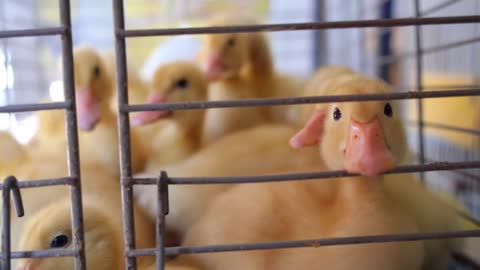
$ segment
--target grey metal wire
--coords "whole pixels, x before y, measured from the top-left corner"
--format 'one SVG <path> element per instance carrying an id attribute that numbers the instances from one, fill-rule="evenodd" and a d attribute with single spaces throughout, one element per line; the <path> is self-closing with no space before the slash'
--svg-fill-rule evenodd
<path id="1" fill-rule="evenodd" d="M 353 174 L 343 170 L 337 170 L 335 171 L 305 172 L 301 173 L 276 174 L 266 175 L 244 176 L 210 177 L 206 176 L 192 177 L 168 177 L 168 184 L 180 185 L 191 184 L 231 184 L 254 183 L 269 182 L 292 181 L 309 180 L 345 177 L 358 176 L 358 174 Z M 480 161 L 466 161 L 462 162 L 434 162 L 427 164 L 399 166 L 391 170 L 384 173 L 385 174 L 414 173 L 422 172 L 439 171 L 480 168 Z M 140 185 L 153 185 L 157 183 L 157 178 L 150 178 L 130 178 L 132 183 Z"/>
<path id="2" fill-rule="evenodd" d="M 480 237 L 480 230 L 467 230 L 463 231 L 442 232 L 420 233 L 401 234 L 387 235 L 373 235 L 365 236 L 343 237 L 305 240 L 250 243 L 240 244 L 222 245 L 183 247 L 166 247 L 166 256 L 172 256 L 184 254 L 222 252 L 241 251 L 264 250 L 291 248 L 303 248 L 307 247 L 314 248 L 337 245 L 350 245 L 355 244 L 378 243 L 413 241 L 426 240 L 457 238 Z M 137 256 L 155 256 L 155 249 L 138 249 L 127 253 L 127 255 L 132 257 Z"/>
<path id="3" fill-rule="evenodd" d="M 321 30 L 334 29 L 357 28 L 380 27 L 393 27 L 423 25 L 456 24 L 471 23 L 475 23 L 480 20 L 480 16 L 454 16 L 444 17 L 414 18 L 381 19 L 367 20 L 338 21 L 328 22 L 318 22 L 300 23 L 278 24 L 250 25 L 234 26 L 210 27 L 181 28 L 167 29 L 128 30 L 116 28 L 114 33 L 119 36 L 128 37 L 165 36 L 168 35 L 184 35 L 234 33 L 243 32 L 255 32 L 266 31 L 270 32 L 281 31 L 308 30 Z"/>
<path id="4" fill-rule="evenodd" d="M 65 102 L 56 102 L 44 104 L 23 104 L 0 106 L 0 113 L 7 113 L 31 111 L 64 109 L 66 112 L 66 125 L 68 150 L 67 152 L 69 177 L 54 179 L 48 179 L 33 181 L 24 181 L 17 183 L 14 177 L 7 178 L 4 183 L 0 185 L 3 191 L 3 218 L 2 245 L 2 269 L 9 270 L 11 258 L 52 257 L 53 256 L 74 256 L 74 270 L 86 270 L 82 202 L 81 196 L 80 165 L 77 126 L 74 81 L 73 58 L 73 49 L 71 28 L 70 7 L 70 0 L 59 0 L 59 9 L 61 26 L 49 28 L 0 31 L 0 38 L 14 38 L 53 35 L 61 35 L 63 68 L 63 77 Z M 14 201 L 17 206 L 21 206 L 20 193 L 19 188 L 31 188 L 52 185 L 69 185 L 72 208 L 71 215 L 73 241 L 73 250 L 64 251 L 60 250 L 20 252 L 11 252 L 10 247 L 10 203 L 9 192 L 11 188 L 14 193 Z M 23 216 L 23 209 L 18 209 Z"/>
<path id="5" fill-rule="evenodd" d="M 250 99 L 215 101 L 204 101 L 176 103 L 150 104 L 120 105 L 120 112 L 134 112 L 143 111 L 166 110 L 184 110 L 199 109 L 218 108 L 241 107 L 271 106 L 322 103 L 344 102 L 363 101 L 375 101 L 398 100 L 413 99 L 436 98 L 449 97 L 476 96 L 480 96 L 480 88 L 474 88 L 472 89 L 450 90 L 425 91 L 421 92 L 413 91 L 396 93 L 376 94 L 339 95 L 327 96 L 315 96 L 288 98 L 272 98 Z"/>
<path id="6" fill-rule="evenodd" d="M 24 216 L 24 211 L 22 201 L 21 194 L 17 184 L 17 180 L 14 176 L 9 176 L 4 180 L 4 184 L 2 188 L 2 204 L 3 202 L 2 217 L 3 222 L 2 231 L 2 253 L 1 268 L 5 270 L 11 270 L 11 237 L 10 232 L 11 234 L 10 226 L 11 228 L 10 220 L 11 216 L 10 215 L 10 192 L 14 193 L 13 194 L 14 202 L 18 218 Z"/>
<path id="7" fill-rule="evenodd" d="M 128 103 L 128 82 L 125 38 L 115 31 L 115 46 L 118 104 L 118 115 L 119 131 L 118 129 L 119 138 L 121 181 L 123 224 L 124 248 L 126 253 L 135 248 L 135 231 L 133 201 L 133 187 L 130 180 L 132 173 L 131 159 L 130 128 L 129 117 L 128 113 L 120 109 Z M 125 29 L 123 0 L 113 0 L 114 26 L 121 31 Z M 125 261 L 126 269 L 136 270 L 136 257 L 125 256 Z"/>
<path id="8" fill-rule="evenodd" d="M 416 56 L 415 61 L 416 73 L 416 85 L 418 93 L 423 91 L 423 62 L 422 39 L 422 29 L 420 25 L 415 25 L 415 50 Z M 421 165 L 425 163 L 425 146 L 424 139 L 425 141 L 423 120 L 424 119 L 423 108 L 423 102 L 420 98 L 417 101 L 417 107 L 418 123 L 417 127 L 418 145 L 418 159 Z M 414 10 L 416 19 L 421 17 L 420 4 L 420 0 L 414 0 Z M 425 176 L 423 172 L 418 176 L 423 183 Z"/>
<path id="9" fill-rule="evenodd" d="M 79 147 L 78 138 L 76 108 L 76 100 L 74 78 L 73 49 L 70 10 L 70 0 L 59 0 L 60 14 L 60 22 L 65 31 L 62 36 L 62 50 L 64 94 L 66 102 L 70 105 L 66 110 L 66 122 L 67 140 L 68 152 L 67 150 L 69 176 L 74 178 L 73 184 L 70 187 L 71 206 L 72 242 L 72 246 L 78 252 L 74 258 L 74 270 L 86 270 L 86 265 L 84 235 L 83 210 L 80 171 Z"/>
<path id="10" fill-rule="evenodd" d="M 189 28 L 141 30 L 126 30 L 124 23 L 124 9 L 122 0 L 112 0 L 115 24 L 116 62 L 119 111 L 119 131 L 121 163 L 122 201 L 123 219 L 127 269 L 136 269 L 135 257 L 144 255 L 157 256 L 158 269 L 162 269 L 163 255 L 169 255 L 199 252 L 209 252 L 297 247 L 399 241 L 411 241 L 427 239 L 480 236 L 480 230 L 471 231 L 434 233 L 352 237 L 329 239 L 205 247 L 188 247 L 164 248 L 162 238 L 162 217 L 167 211 L 160 211 L 157 226 L 157 247 L 153 249 L 135 249 L 132 185 L 137 184 L 158 184 L 160 194 L 164 194 L 166 186 L 162 186 L 156 178 L 137 179 L 132 177 L 131 167 L 129 123 L 128 112 L 148 110 L 176 110 L 277 105 L 378 100 L 435 98 L 474 95 L 480 95 L 480 89 L 476 88 L 460 90 L 453 90 L 383 94 L 292 98 L 180 103 L 156 105 L 128 105 L 125 38 L 158 35 L 172 35 L 266 31 L 283 31 L 292 30 L 358 28 L 371 27 L 392 27 L 458 23 L 474 23 L 480 21 L 480 16 L 468 16 L 421 18 L 405 18 L 382 20 L 367 20 L 287 24 Z M 74 232 L 74 250 L 59 250 L 10 252 L 8 249 L 2 259 L 65 256 L 75 256 L 75 270 L 84 270 L 86 266 L 85 262 L 79 158 L 78 153 L 78 138 L 76 122 L 70 13 L 70 4 L 68 0 L 60 0 L 61 27 L 19 30 L 0 31 L 0 38 L 7 38 L 28 36 L 61 35 L 64 70 L 64 87 L 66 101 L 46 104 L 32 104 L 12 105 L 0 107 L 0 112 L 18 112 L 38 110 L 66 109 L 66 114 L 68 146 L 69 176 L 64 178 L 19 182 L 19 188 L 30 188 L 53 185 L 70 185 L 72 202 L 72 228 Z M 193 184 L 244 183 L 339 177 L 352 175 L 342 171 L 246 177 L 192 178 L 168 178 L 168 184 Z M 400 173 L 473 168 L 480 168 L 480 161 L 450 163 L 446 162 L 421 165 L 412 165 L 399 167 L 387 173 Z M 165 196 L 159 196 L 159 204 L 166 204 Z M 455 45 L 444 46 L 435 50 L 443 50 Z M 1 188 L 9 187 L 2 183 Z"/>

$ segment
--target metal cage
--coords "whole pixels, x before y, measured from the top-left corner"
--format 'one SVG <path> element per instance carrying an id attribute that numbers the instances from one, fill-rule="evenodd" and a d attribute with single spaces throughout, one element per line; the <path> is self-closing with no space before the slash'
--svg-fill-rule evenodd
<path id="1" fill-rule="evenodd" d="M 425 54 L 479 41 L 479 37 L 436 47 L 426 48 L 422 47 L 421 26 L 448 24 L 471 24 L 480 22 L 480 15 L 468 16 L 426 17 L 434 12 L 448 7 L 458 1 L 447 0 L 425 11 L 420 11 L 420 0 L 415 0 L 415 17 L 401 18 L 391 18 L 388 15 L 383 19 L 336 21 L 324 21 L 301 23 L 250 25 L 238 26 L 135 30 L 125 29 L 124 0 L 112 0 L 113 4 L 117 81 L 121 179 L 124 241 L 126 269 L 136 269 L 136 256 L 156 256 L 157 269 L 163 269 L 165 256 L 195 253 L 237 251 L 356 244 L 379 242 L 408 241 L 447 238 L 480 237 L 480 230 L 389 235 L 378 235 L 277 242 L 247 243 L 239 245 L 229 245 L 186 247 L 164 247 L 164 218 L 168 211 L 168 185 L 191 184 L 248 183 L 333 178 L 353 175 L 343 171 L 336 171 L 241 177 L 215 177 L 201 176 L 193 178 L 168 177 L 168 172 L 161 172 L 157 178 L 136 178 L 132 177 L 129 112 L 164 110 L 187 110 L 217 108 L 260 106 L 281 106 L 299 104 L 337 102 L 385 100 L 418 100 L 418 111 L 420 118 L 417 124 L 418 147 L 420 164 L 397 167 L 387 173 L 398 173 L 444 171 L 480 168 L 480 160 L 456 162 L 429 162 L 425 156 L 424 123 L 422 117 L 422 99 L 433 98 L 471 96 L 480 96 L 480 87 L 468 87 L 460 89 L 438 89 L 426 91 L 422 84 L 422 58 Z M 317 39 L 321 38 L 321 30 L 341 29 L 395 27 L 411 26 L 415 27 L 415 53 L 411 54 L 394 55 L 387 51 L 379 61 L 379 66 L 386 68 L 388 64 L 406 57 L 414 57 L 416 62 L 416 88 L 410 91 L 382 94 L 262 99 L 161 104 L 157 105 L 130 105 L 128 101 L 126 39 L 139 37 L 195 34 L 273 31 L 317 30 Z M 75 257 L 75 270 L 86 270 L 84 244 L 80 171 L 73 68 L 72 43 L 69 0 L 59 0 L 61 27 L 23 30 L 0 31 L 0 38 L 13 38 L 29 36 L 60 35 L 62 43 L 63 71 L 65 102 L 42 104 L 8 105 L 0 107 L 0 113 L 8 113 L 43 110 L 66 110 L 66 125 L 68 141 L 68 154 L 69 176 L 65 178 L 17 182 L 14 177 L 9 177 L 0 187 L 3 191 L 3 205 L 2 252 L 1 269 L 10 270 L 10 259 L 33 257 L 69 256 Z M 10 252 L 10 190 L 12 190 L 15 204 L 22 215 L 21 198 L 18 189 L 39 187 L 50 185 L 69 185 L 71 189 L 73 241 L 74 249 Z M 133 185 L 156 185 L 158 190 L 157 241 L 156 248 L 146 249 L 136 249 L 135 245 L 133 211 Z M 438 124 L 430 124 L 440 128 L 472 133 L 478 135 L 478 130 L 469 130 Z M 314 58 L 316 64 L 321 63 L 317 56 Z"/>

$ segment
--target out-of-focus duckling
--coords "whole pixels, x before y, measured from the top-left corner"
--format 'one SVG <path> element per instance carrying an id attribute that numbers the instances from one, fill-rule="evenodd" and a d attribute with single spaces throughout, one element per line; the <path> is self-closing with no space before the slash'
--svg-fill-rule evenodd
<path id="1" fill-rule="evenodd" d="M 295 134 L 295 129 L 288 126 L 270 124 L 243 130 L 224 136 L 220 140 L 205 147 L 184 161 L 172 165 L 147 172 L 146 175 L 158 175 L 160 169 L 167 171 L 170 177 L 221 176 L 241 176 L 261 174 L 265 175 L 288 167 L 293 171 L 300 171 L 304 166 L 313 164 L 318 165 L 318 153 L 313 149 L 294 150 L 287 145 L 288 139 Z M 170 211 L 166 221 L 167 227 L 170 231 L 178 233 L 182 237 L 188 230 L 195 220 L 201 216 L 207 208 L 210 202 L 219 194 L 232 187 L 232 185 L 217 184 L 219 185 L 169 185 Z M 156 214 L 156 203 L 157 197 L 155 188 L 147 186 L 136 186 L 134 191 L 140 205 L 146 209 L 153 219 Z"/>
<path id="2" fill-rule="evenodd" d="M 208 100 L 212 101 L 254 98 L 262 97 L 264 94 L 259 91 L 250 80 L 243 75 L 248 65 L 250 52 L 249 43 L 251 36 L 256 34 L 236 33 L 234 34 L 213 34 L 205 36 L 202 45 L 198 58 L 202 65 L 211 83 L 209 87 Z M 258 107 L 247 107 L 243 108 L 210 109 L 206 113 L 203 140 L 206 144 L 218 139 L 225 134 L 245 128 L 251 127 L 266 122 L 267 118 L 267 114 L 264 108 Z M 211 25 L 240 24 L 242 20 L 238 21 L 230 18 L 217 18 L 211 22 Z M 270 67 L 264 67 L 265 71 Z M 258 71 L 255 69 L 250 72 Z"/>
<path id="3" fill-rule="evenodd" d="M 99 163 L 103 164 L 114 172 L 119 173 L 119 158 L 117 126 L 117 120 L 110 107 L 110 100 L 113 93 L 113 89 L 112 80 L 103 60 L 98 52 L 93 48 L 86 46 L 74 48 L 75 77 L 76 91 L 78 126 L 83 132 L 79 132 L 79 138 L 81 161 L 84 163 Z M 144 167 L 144 152 L 139 140 L 135 138 L 136 134 L 132 132 L 132 154 L 133 170 L 136 171 Z"/>
<path id="4" fill-rule="evenodd" d="M 121 220 L 121 213 L 119 192 L 111 194 L 100 194 L 83 196 L 84 227 L 85 251 L 87 258 L 87 269 L 125 269 L 124 262 L 124 253 Z M 73 247 L 70 199 L 63 199 L 52 203 L 28 218 L 28 222 L 24 228 L 20 245 L 20 250 L 43 250 Z M 58 257 L 54 258 L 32 258 L 19 260 L 17 270 L 35 270 L 74 269 L 73 259 L 68 257 Z M 150 248 L 154 246 L 154 225 L 137 208 L 135 212 L 136 244 L 138 248 Z M 137 259 L 139 268 L 152 264 L 154 258 L 142 257 Z"/>
<path id="5" fill-rule="evenodd" d="M 149 160 L 146 167 L 147 170 L 158 170 L 161 165 L 179 161 L 189 156 L 200 147 L 201 143 L 200 139 L 201 135 L 204 116 L 204 111 L 184 110 L 186 111 L 152 111 L 140 112 L 133 115 L 132 126 L 138 126 L 152 123 L 159 120 L 166 121 L 170 121 L 161 129 L 157 128 L 149 129 L 150 125 L 138 127 L 139 133 L 150 136 L 144 143 L 145 149 L 149 149 Z M 152 90 L 147 100 L 147 103 L 154 104 L 195 101 L 201 101 L 206 99 L 207 91 L 207 81 L 203 72 L 190 62 L 179 61 L 163 65 L 157 68 L 154 74 L 151 85 Z"/>

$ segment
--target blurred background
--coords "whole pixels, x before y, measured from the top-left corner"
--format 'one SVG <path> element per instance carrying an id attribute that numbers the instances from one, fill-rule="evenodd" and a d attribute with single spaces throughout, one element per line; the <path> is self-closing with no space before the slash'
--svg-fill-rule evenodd
<path id="1" fill-rule="evenodd" d="M 346 65 L 360 72 L 381 77 L 392 83 L 400 91 L 415 91 L 419 88 L 416 77 L 420 75 L 423 90 L 476 88 L 480 83 L 480 54 L 480 24 L 425 26 L 420 27 L 420 44 L 423 51 L 421 75 L 417 73 L 415 27 L 347 29 L 343 30 L 278 32 L 269 34 L 276 67 L 278 71 L 306 78 L 320 65 L 333 64 Z M 207 19 L 217 14 L 240 11 L 258 17 L 262 23 L 281 23 L 392 18 L 415 16 L 414 1 L 386 0 L 295 0 L 125 0 L 126 26 L 130 29 L 166 28 L 204 26 Z M 0 105 L 42 102 L 62 99 L 62 86 L 57 65 L 61 47 L 58 37 L 0 39 Z M 479 99 L 471 97 L 432 99 L 423 101 L 425 128 L 425 153 L 427 161 L 463 161 L 480 159 L 479 150 Z M 134 38 L 128 40 L 128 62 L 138 68 L 142 76 L 147 80 L 156 65 L 177 59 L 193 59 L 198 49 L 199 41 L 197 36 Z M 113 50 L 113 21 L 110 0 L 71 0 L 74 45 L 87 43 L 104 50 Z M 0 30 L 9 30 L 59 26 L 58 0 L 0 0 Z M 462 171 L 429 173 L 425 176 L 431 188 L 452 195 L 480 218 L 480 170 L 464 170 Z M 480 0 L 421 0 L 421 16 L 455 16 L 480 14 Z M 34 113 L 0 114 L 0 129 L 12 132 L 21 143 L 27 143 L 34 134 L 38 125 Z M 418 101 L 403 101 L 405 120 L 409 128 L 409 141 L 413 150 L 418 151 L 417 108 Z M 466 129 L 462 131 L 454 130 L 450 127 Z M 441 128 L 438 124 L 446 125 L 451 128 Z"/>

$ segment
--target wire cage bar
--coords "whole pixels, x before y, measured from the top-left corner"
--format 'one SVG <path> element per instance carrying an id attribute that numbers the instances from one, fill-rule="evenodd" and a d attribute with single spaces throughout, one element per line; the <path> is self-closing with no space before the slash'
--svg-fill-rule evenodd
<path id="1" fill-rule="evenodd" d="M 415 59 L 416 67 L 416 89 L 419 93 L 423 91 L 423 62 L 422 39 L 422 30 L 420 25 L 415 25 L 415 51 L 416 55 Z M 423 102 L 420 98 L 417 101 L 417 106 L 418 124 L 417 128 L 418 144 L 418 160 L 421 164 L 425 164 L 425 146 L 424 139 L 425 141 L 424 131 L 423 116 L 424 118 Z M 416 18 L 421 18 L 420 4 L 420 0 L 414 0 L 414 9 Z M 425 176 L 422 171 L 420 174 L 420 179 L 423 183 Z"/>
<path id="2" fill-rule="evenodd" d="M 418 128 L 419 147 L 421 164 L 400 166 L 386 173 L 413 173 L 480 168 L 480 161 L 448 162 L 427 162 L 424 153 L 424 129 L 428 127 L 445 129 L 479 135 L 479 131 L 433 123 L 424 122 L 422 116 L 422 99 L 429 98 L 472 96 L 480 96 L 480 88 L 473 86 L 461 89 L 457 86 L 433 91 L 426 91 L 422 84 L 422 57 L 426 54 L 440 51 L 480 41 L 478 37 L 429 48 L 423 48 L 421 27 L 427 25 L 480 23 L 480 16 L 424 17 L 455 4 L 461 0 L 451 0 L 445 1 L 425 11 L 420 10 L 419 0 L 414 0 L 415 8 L 415 17 L 386 19 L 312 22 L 302 23 L 161 29 L 130 30 L 125 28 L 124 0 L 112 0 L 114 23 L 116 70 L 118 101 L 118 133 L 120 145 L 120 165 L 123 229 L 126 269 L 136 270 L 136 256 L 156 256 L 157 269 L 164 269 L 164 256 L 195 253 L 218 252 L 327 246 L 338 245 L 471 237 L 480 237 L 480 230 L 389 235 L 378 235 L 276 242 L 250 243 L 231 245 L 185 247 L 164 247 L 165 217 L 168 213 L 168 185 L 197 184 L 232 184 L 308 180 L 355 176 L 344 171 L 335 171 L 235 177 L 171 177 L 165 172 L 154 178 L 136 178 L 132 176 L 129 113 L 140 111 L 165 110 L 183 110 L 217 108 L 265 106 L 280 106 L 317 103 L 361 101 L 418 99 L 419 120 L 415 124 Z M 379 59 L 379 63 L 386 64 L 412 57 L 416 57 L 416 82 L 415 91 L 381 94 L 283 98 L 274 98 L 159 104 L 155 105 L 139 104 L 129 104 L 128 93 L 126 38 L 174 35 L 252 32 L 267 32 L 301 30 L 321 30 L 355 28 L 405 27 L 412 25 L 415 29 L 415 52 L 393 56 L 389 55 Z M 63 76 L 65 101 L 45 104 L 27 104 L 0 106 L 0 113 L 8 113 L 43 110 L 65 110 L 68 150 L 67 155 L 69 176 L 55 179 L 39 179 L 16 181 L 15 177 L 8 177 L 1 186 L 3 198 L 3 216 L 1 269 L 10 270 L 10 259 L 68 256 L 74 258 L 75 270 L 86 270 L 86 265 L 83 223 L 82 197 L 77 122 L 74 81 L 74 71 L 72 47 L 72 32 L 69 0 L 59 0 L 61 25 L 57 27 L 34 29 L 0 31 L 0 38 L 18 38 L 23 37 L 61 35 L 62 44 Z M 71 218 L 73 237 L 73 249 L 44 250 L 11 252 L 9 232 L 10 228 L 10 192 L 12 191 L 18 214 L 22 215 L 20 190 L 24 188 L 33 188 L 54 185 L 70 185 L 70 195 L 72 207 Z M 158 209 L 156 225 L 157 243 L 154 249 L 136 249 L 133 201 L 133 185 L 155 185 L 158 193 Z"/>
<path id="3" fill-rule="evenodd" d="M 428 25 L 475 23 L 480 22 L 480 16 L 422 17 L 453 4 L 457 1 L 449 1 L 424 12 L 420 11 L 419 0 L 415 0 L 415 18 L 402 18 L 370 20 L 298 23 L 207 27 L 164 29 L 126 30 L 124 24 L 124 8 L 122 0 L 113 0 L 113 8 L 115 24 L 116 61 L 117 73 L 120 148 L 122 174 L 122 199 L 127 269 L 136 269 L 133 258 L 140 256 L 156 256 L 157 269 L 163 269 L 164 263 L 162 256 L 167 256 L 193 253 L 239 251 L 281 248 L 313 247 L 332 245 L 388 242 L 395 241 L 410 241 L 447 238 L 480 237 L 480 230 L 392 235 L 367 236 L 295 241 L 195 247 L 165 247 L 162 240 L 164 219 L 167 211 L 162 206 L 169 201 L 165 191 L 170 184 L 230 184 L 301 180 L 353 176 L 345 171 L 336 171 L 237 177 L 168 177 L 166 172 L 162 171 L 160 176 L 155 178 L 134 178 L 131 174 L 130 148 L 128 144 L 130 139 L 128 114 L 132 112 L 162 110 L 187 110 L 196 109 L 285 105 L 336 102 L 414 99 L 418 100 L 418 112 L 422 115 L 422 99 L 461 96 L 480 96 L 480 89 L 474 87 L 466 89 L 423 91 L 422 82 L 422 54 L 443 50 L 477 41 L 477 39 L 463 41 L 428 49 L 422 49 L 420 26 Z M 414 26 L 416 30 L 416 51 L 407 57 L 416 57 L 417 84 L 415 91 L 381 94 L 309 97 L 252 99 L 161 104 L 128 104 L 125 39 L 129 38 L 153 36 L 211 34 L 267 31 L 318 30 L 352 28 L 379 27 L 401 27 L 403 26 Z M 157 248 L 147 249 L 135 249 L 133 232 L 134 226 L 132 218 L 132 185 L 157 185 L 158 194 L 157 233 Z M 476 168 L 480 168 L 480 161 L 452 162 L 436 162 L 425 164 L 424 147 L 424 126 L 421 116 L 416 124 L 419 128 L 418 135 L 420 142 L 420 165 L 408 165 L 398 167 L 386 173 L 407 173 Z M 389 60 L 389 62 L 400 60 L 407 55 L 402 55 L 397 57 L 387 56 L 383 61 Z M 166 186 L 162 188 L 162 178 Z"/>
<path id="4" fill-rule="evenodd" d="M 136 256 L 128 256 L 128 252 L 135 249 L 135 231 L 133 201 L 133 186 L 130 180 L 132 174 L 131 157 L 130 130 L 129 113 L 120 109 L 124 106 L 128 104 L 128 81 L 126 51 L 126 39 L 117 32 L 125 30 L 124 13 L 124 3 L 120 0 L 114 0 L 113 5 L 115 36 L 115 46 L 117 85 L 117 93 L 119 110 L 118 111 L 118 121 L 119 131 L 118 129 L 120 148 L 120 167 L 122 203 L 124 246 L 126 254 L 125 261 L 125 265 L 126 269 L 136 270 Z M 163 249 L 163 241 L 158 248 Z"/>
<path id="5" fill-rule="evenodd" d="M 53 35 L 60 35 L 62 44 L 63 78 L 65 102 L 55 102 L 44 104 L 29 104 L 9 105 L 0 107 L 0 113 L 9 113 L 30 111 L 51 110 L 62 109 L 66 111 L 66 118 L 67 144 L 68 148 L 67 155 L 69 176 L 64 178 L 23 181 L 18 182 L 11 180 L 15 177 L 8 177 L 0 187 L 3 191 L 4 197 L 2 210 L 4 219 L 3 225 L 2 244 L 2 270 L 11 270 L 10 261 L 11 258 L 26 258 L 45 257 L 68 256 L 74 257 L 74 270 L 85 270 L 86 266 L 83 223 L 82 196 L 81 188 L 79 150 L 78 139 L 74 81 L 73 51 L 70 10 L 70 0 L 59 0 L 59 8 L 61 27 L 33 29 L 0 31 L 0 38 L 14 38 Z M 71 218 L 73 237 L 73 250 L 67 250 L 63 249 L 55 250 L 33 251 L 11 252 L 10 247 L 9 235 L 4 234 L 9 233 L 10 221 L 10 198 L 6 195 L 10 190 L 14 191 L 14 200 L 18 202 L 21 192 L 15 189 L 40 187 L 53 185 L 69 185 L 72 209 L 71 214 Z"/>

